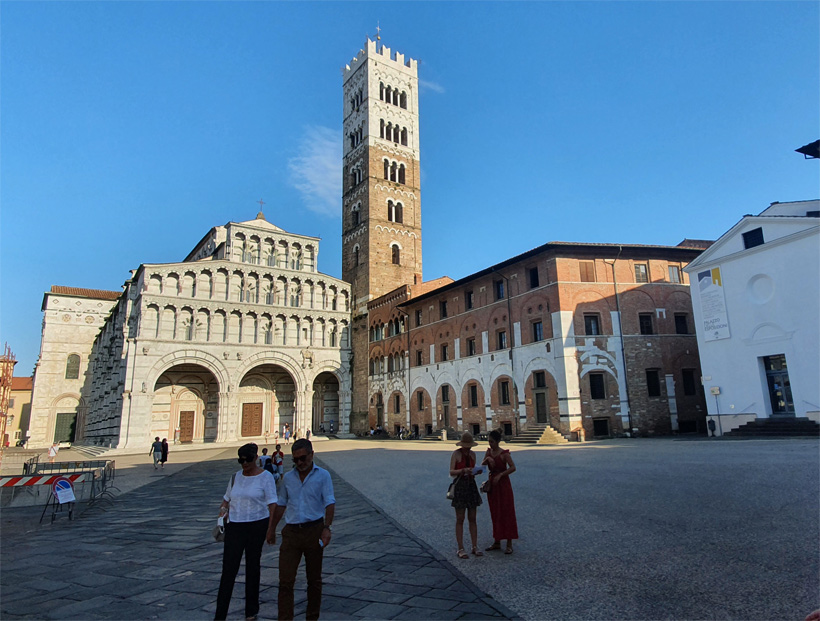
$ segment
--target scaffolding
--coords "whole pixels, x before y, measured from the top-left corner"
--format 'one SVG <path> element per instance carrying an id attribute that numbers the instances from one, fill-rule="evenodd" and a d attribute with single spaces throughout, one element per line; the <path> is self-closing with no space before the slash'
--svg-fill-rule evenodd
<path id="1" fill-rule="evenodd" d="M 4 351 L 0 359 L 0 467 L 2 467 L 2 460 L 5 449 L 9 443 L 7 429 L 13 415 L 10 416 L 8 410 L 12 386 L 12 382 L 14 367 L 17 361 L 12 352 L 10 347 L 7 342 L 4 346 Z"/>

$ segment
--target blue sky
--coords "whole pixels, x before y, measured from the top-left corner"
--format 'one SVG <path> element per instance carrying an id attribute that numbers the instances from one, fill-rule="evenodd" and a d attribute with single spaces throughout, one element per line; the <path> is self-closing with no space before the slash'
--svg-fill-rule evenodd
<path id="1" fill-rule="evenodd" d="M 746 213 L 759 213 L 771 202 L 818 197 L 819 163 L 805 160 L 793 149 L 819 138 L 820 48 L 818 2 L 457 2 L 225 2 L 3 2 L 0 8 L 0 185 L 1 265 L 0 340 L 8 341 L 18 358 L 17 376 L 31 372 L 39 350 L 42 294 L 54 284 L 116 290 L 140 263 L 180 261 L 211 226 L 253 218 L 262 197 L 267 218 L 288 231 L 322 237 L 319 270 L 340 278 L 340 216 L 342 96 L 340 71 L 381 23 L 383 44 L 419 60 L 424 276 L 459 278 L 548 241 L 621 242 L 675 245 L 685 237 L 715 239 Z"/>

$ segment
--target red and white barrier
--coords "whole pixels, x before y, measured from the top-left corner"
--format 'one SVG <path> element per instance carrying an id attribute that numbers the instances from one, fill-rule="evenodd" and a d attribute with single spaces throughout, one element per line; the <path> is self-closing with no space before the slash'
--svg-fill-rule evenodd
<path id="1" fill-rule="evenodd" d="M 59 478 L 65 478 L 69 480 L 73 483 L 83 482 L 90 473 L 84 472 L 85 473 L 68 474 L 26 475 L 0 477 L 0 487 L 16 487 L 40 485 L 50 485 Z"/>

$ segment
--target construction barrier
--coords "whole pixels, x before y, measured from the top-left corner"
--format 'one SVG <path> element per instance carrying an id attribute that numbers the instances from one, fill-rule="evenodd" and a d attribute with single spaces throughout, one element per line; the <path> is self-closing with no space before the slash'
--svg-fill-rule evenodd
<path id="1" fill-rule="evenodd" d="M 82 482 L 88 480 L 92 480 L 94 472 L 82 472 L 78 473 L 65 475 L 34 475 L 8 476 L 0 477 L 0 487 L 23 487 L 37 485 L 50 485 L 58 479 L 63 478 L 69 479 L 73 483 Z"/>

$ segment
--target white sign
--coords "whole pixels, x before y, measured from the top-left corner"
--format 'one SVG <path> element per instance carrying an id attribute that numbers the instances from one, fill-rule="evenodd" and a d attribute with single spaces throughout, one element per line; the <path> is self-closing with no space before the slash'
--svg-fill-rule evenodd
<path id="1" fill-rule="evenodd" d="M 699 288 L 704 341 L 712 341 L 730 338 L 730 334 L 720 267 L 716 267 L 697 274 Z"/>

